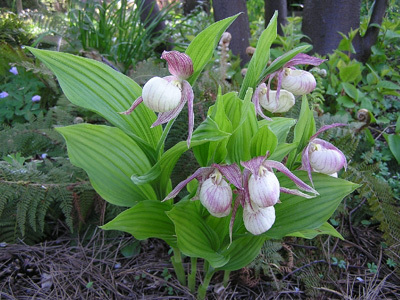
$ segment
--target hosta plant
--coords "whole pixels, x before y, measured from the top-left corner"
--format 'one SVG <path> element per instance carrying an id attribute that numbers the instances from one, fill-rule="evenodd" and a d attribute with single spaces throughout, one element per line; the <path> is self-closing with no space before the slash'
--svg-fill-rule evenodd
<path id="1" fill-rule="evenodd" d="M 193 101 L 197 98 L 191 88 L 212 56 L 222 34 L 237 16 L 231 17 L 213 24 L 199 34 L 182 54 L 176 51 L 164 52 L 162 58 L 166 60 L 171 76 L 150 80 L 143 89 L 131 79 L 99 62 L 67 54 L 29 48 L 31 52 L 42 61 L 55 73 L 64 92 L 71 102 L 94 111 L 107 119 L 112 126 L 79 124 L 56 129 L 65 137 L 71 162 L 87 172 L 94 188 L 107 202 L 128 208 L 102 228 L 106 230 L 120 230 L 130 233 L 137 239 L 158 238 L 163 240 L 173 249 L 172 263 L 179 281 L 195 291 L 198 258 L 204 261 L 203 280 L 198 289 L 198 298 L 203 299 L 213 274 L 218 271 L 225 271 L 224 284 L 228 281 L 230 271 L 245 267 L 255 258 L 266 240 L 294 236 L 312 238 L 319 234 L 340 235 L 327 221 L 343 198 L 356 188 L 356 184 L 309 169 L 302 170 L 302 152 L 311 143 L 317 143 L 315 123 L 305 95 L 301 96 L 301 110 L 298 120 L 284 117 L 265 116 L 259 102 L 258 87 L 275 74 L 281 81 L 283 72 L 297 64 L 320 63 L 301 53 L 308 48 L 303 46 L 292 50 L 279 58 L 267 67 L 270 47 L 276 36 L 277 19 L 275 15 L 260 38 L 239 92 L 219 93 L 214 105 L 209 108 L 207 117 L 197 128 L 193 128 Z M 193 151 L 200 168 L 186 180 L 173 187 L 170 179 L 176 163 L 184 151 Z M 188 139 L 180 142 L 164 152 L 164 143 L 176 117 L 185 108 L 189 111 Z M 190 257 L 191 269 L 185 270 L 182 263 L 183 255 Z M 186 188 L 189 193 L 179 200 L 177 193 Z M 294 138 L 288 142 L 288 133 L 293 126 Z M 312 172 L 312 184 L 309 179 L 308 171 Z M 267 118 L 258 119 L 257 113 Z"/>

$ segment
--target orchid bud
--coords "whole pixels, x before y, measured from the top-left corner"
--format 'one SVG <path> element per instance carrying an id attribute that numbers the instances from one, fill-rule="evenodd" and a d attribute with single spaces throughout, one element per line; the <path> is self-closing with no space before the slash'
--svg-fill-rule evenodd
<path id="1" fill-rule="evenodd" d="M 260 101 L 260 105 L 265 109 L 271 112 L 276 113 L 287 112 L 295 103 L 295 96 L 290 92 L 286 90 L 280 90 L 279 99 L 276 99 L 276 97 L 277 91 L 269 91 L 269 97 L 266 96 L 267 90 L 268 89 L 263 89 L 260 94 L 259 101 Z"/>
<path id="2" fill-rule="evenodd" d="M 248 186 L 250 198 L 257 206 L 263 208 L 275 205 L 279 201 L 280 191 L 280 185 L 278 179 L 274 173 L 263 166 L 260 166 L 258 174 L 252 174 L 249 179 Z"/>
<path id="3" fill-rule="evenodd" d="M 346 159 L 343 153 L 334 146 L 327 148 L 321 143 L 319 143 L 320 139 L 316 139 L 310 143 L 309 152 L 309 156 L 310 164 L 313 170 L 325 174 L 332 175 L 337 172 L 346 165 Z M 322 141 L 326 144 L 328 142 Z"/>
<path id="4" fill-rule="evenodd" d="M 168 81 L 162 78 L 158 77 L 153 77 L 144 85 L 142 93 L 143 102 L 147 107 L 156 112 L 167 112 L 177 108 L 181 100 L 182 94 L 179 81 Z"/>
<path id="5" fill-rule="evenodd" d="M 295 69 L 289 68 L 285 68 L 281 84 L 283 88 L 289 91 L 295 95 L 302 95 L 307 94 L 311 92 L 315 89 L 316 85 L 316 81 L 313 75 L 309 72 L 302 70 Z"/>
<path id="6" fill-rule="evenodd" d="M 216 169 L 213 174 L 211 174 L 209 178 L 205 180 L 201 186 L 200 193 L 199 197 L 201 202 L 211 214 L 216 217 L 224 217 L 230 214 L 231 209 L 232 197 L 232 191 L 230 186 L 223 178 L 221 173 Z"/>
<path id="7" fill-rule="evenodd" d="M 243 219 L 245 227 L 251 234 L 257 235 L 261 234 L 267 231 L 271 228 L 275 221 L 275 210 L 273 206 L 262 208 L 258 207 L 253 202 L 251 205 L 247 203 L 244 208 L 243 213 Z"/>

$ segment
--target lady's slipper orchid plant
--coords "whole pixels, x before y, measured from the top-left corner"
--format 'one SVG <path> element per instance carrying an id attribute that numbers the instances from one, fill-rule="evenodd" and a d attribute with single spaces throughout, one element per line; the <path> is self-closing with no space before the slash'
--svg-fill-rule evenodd
<path id="1" fill-rule="evenodd" d="M 232 191 L 229 185 L 223 176 L 237 189 L 234 191 L 238 196 L 235 203 L 242 204 L 244 211 L 243 218 L 246 229 L 253 234 L 256 235 L 263 233 L 270 229 L 275 220 L 275 214 L 274 205 L 279 202 L 280 192 L 291 194 L 307 198 L 312 198 L 319 193 L 298 178 L 287 168 L 282 163 L 271 160 L 267 160 L 268 152 L 267 155 L 254 158 L 241 164 L 244 168 L 243 175 L 237 164 L 225 165 L 214 164 L 210 167 L 204 167 L 199 169 L 185 180 L 178 184 L 175 188 L 164 200 L 165 201 L 173 198 L 191 181 L 196 178 L 199 182 L 197 194 L 192 200 L 199 200 L 214 217 L 224 217 L 230 214 L 232 203 Z M 299 189 L 315 194 L 312 196 L 308 195 L 298 190 L 281 187 L 278 179 L 272 169 L 276 169 L 290 178 L 296 185 Z M 235 205 L 232 215 L 230 230 L 232 230 L 233 223 L 238 205 Z"/>
<path id="2" fill-rule="evenodd" d="M 265 119 L 270 120 L 262 111 L 262 107 L 272 112 L 286 112 L 294 105 L 294 101 L 288 91 L 293 95 L 303 95 L 309 93 L 315 89 L 316 83 L 314 76 L 309 72 L 301 70 L 295 69 L 294 66 L 304 64 L 318 66 L 326 60 L 310 56 L 306 54 L 300 53 L 286 63 L 281 69 L 266 76 L 264 81 L 268 79 L 268 83 L 266 86 L 264 82 L 259 85 L 253 97 L 253 104 L 254 102 L 258 114 Z M 277 76 L 277 86 L 276 91 L 271 91 L 271 81 Z M 285 94 L 281 98 L 281 93 Z M 275 60 L 278 60 L 282 57 L 279 57 Z"/>
<path id="3" fill-rule="evenodd" d="M 310 180 L 313 184 L 311 172 L 313 171 L 337 177 L 337 172 L 344 167 L 346 170 L 347 166 L 347 161 L 345 155 L 336 147 L 330 143 L 316 137 L 323 132 L 331 128 L 342 126 L 348 126 L 345 124 L 335 123 L 330 125 L 326 125 L 320 128 L 310 139 L 309 143 L 303 151 L 302 156 L 302 165 L 301 169 L 306 170 Z"/>
<path id="4" fill-rule="evenodd" d="M 277 91 L 270 90 L 267 97 L 268 90 L 266 84 L 262 82 L 258 87 L 253 97 L 253 102 L 256 108 L 259 115 L 266 119 L 272 120 L 264 115 L 263 111 L 262 111 L 261 107 L 272 113 L 280 113 L 289 111 L 291 107 L 293 107 L 295 103 L 295 96 L 290 92 L 285 90 L 281 90 L 279 95 L 279 99 L 277 99 Z"/>
<path id="5" fill-rule="evenodd" d="M 161 58 L 166 60 L 168 64 L 168 70 L 172 75 L 161 78 L 159 77 L 152 77 L 144 86 L 142 92 L 142 96 L 135 100 L 130 108 L 121 114 L 129 115 L 142 101 L 148 108 L 159 113 L 156 122 L 152 123 L 152 127 L 166 123 L 176 117 L 182 110 L 186 102 L 188 103 L 188 136 L 187 143 L 189 147 L 194 125 L 194 117 L 193 106 L 194 94 L 191 85 L 186 81 L 193 73 L 193 63 L 190 57 L 186 54 L 175 51 L 163 51 Z"/>

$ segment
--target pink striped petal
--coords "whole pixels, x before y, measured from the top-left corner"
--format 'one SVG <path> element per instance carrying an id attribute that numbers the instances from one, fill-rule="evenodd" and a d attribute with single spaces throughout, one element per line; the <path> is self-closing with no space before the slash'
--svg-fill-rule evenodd
<path id="1" fill-rule="evenodd" d="M 348 124 L 340 123 L 332 123 L 334 124 L 326 125 L 325 125 L 318 130 L 312 137 L 311 135 L 310 141 L 311 141 L 317 137 L 318 135 L 327 130 L 332 128 L 344 126 L 348 126 Z"/>
<path id="2" fill-rule="evenodd" d="M 141 96 L 135 100 L 132 105 L 128 110 L 123 112 L 118 112 L 121 114 L 127 115 L 131 114 L 136 107 L 142 102 L 143 102 L 143 98 Z"/>
<path id="3" fill-rule="evenodd" d="M 322 59 L 302 53 L 297 54 L 297 55 L 284 65 L 284 67 L 293 67 L 293 66 L 302 64 L 307 65 L 319 66 L 321 64 L 328 59 Z"/>
<path id="4" fill-rule="evenodd" d="M 214 164 L 211 166 L 219 170 L 221 174 L 225 176 L 225 178 L 237 188 L 239 189 L 243 189 L 242 182 L 242 175 L 239 167 L 235 162 L 234 164 L 228 165 L 222 165 Z"/>
<path id="5" fill-rule="evenodd" d="M 261 83 L 257 88 L 253 96 L 252 101 L 254 103 L 256 111 L 261 117 L 267 120 L 272 121 L 272 119 L 264 115 L 260 103 L 260 94 L 262 91 L 262 90 L 267 88 L 265 83 Z"/>
<path id="6" fill-rule="evenodd" d="M 182 80 L 182 79 L 186 79 L 190 77 L 193 73 L 193 63 L 191 59 L 187 54 L 181 53 L 177 51 L 164 51 L 162 54 L 161 58 L 166 60 L 168 64 L 168 68 L 170 73 L 175 76 Z"/>

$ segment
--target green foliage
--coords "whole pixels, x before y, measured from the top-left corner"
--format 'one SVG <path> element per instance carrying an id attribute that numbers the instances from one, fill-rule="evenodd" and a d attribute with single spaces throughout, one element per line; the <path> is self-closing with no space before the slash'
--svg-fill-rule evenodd
<path id="1" fill-rule="evenodd" d="M 138 6 L 125 0 L 121 1 L 117 0 L 100 2 L 92 1 L 71 1 L 68 14 L 69 20 L 69 34 L 71 41 L 78 40 L 84 50 L 96 49 L 108 59 L 117 63 L 121 63 L 121 67 L 124 73 L 133 65 L 154 55 L 156 47 L 168 40 L 168 31 L 160 32 L 155 31 L 157 26 L 166 16 L 167 10 L 163 10 L 155 19 L 151 19 L 148 15 L 143 23 L 140 18 L 143 17 L 145 1 L 136 1 Z"/>
<path id="2" fill-rule="evenodd" d="M 29 45 L 31 40 L 33 39 L 32 26 L 28 23 L 20 18 L 15 14 L 11 12 L 0 12 L 0 43 L 7 43 L 11 45 L 16 46 Z"/>

